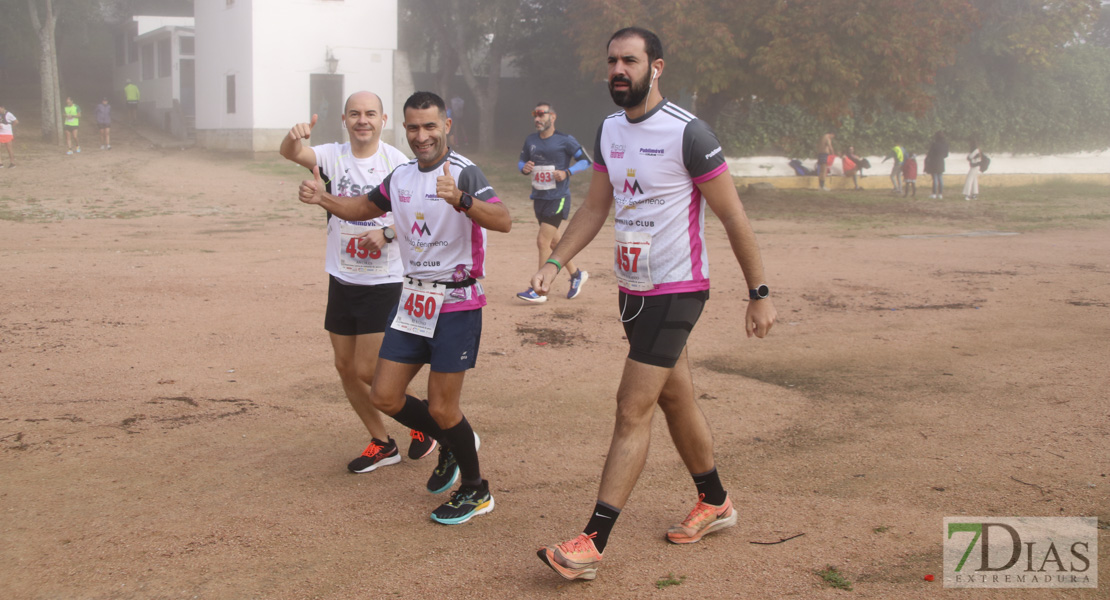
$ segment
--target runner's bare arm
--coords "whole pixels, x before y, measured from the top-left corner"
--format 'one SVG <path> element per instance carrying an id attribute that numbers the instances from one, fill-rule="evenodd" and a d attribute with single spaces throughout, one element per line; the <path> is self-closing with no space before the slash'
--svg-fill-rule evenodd
<path id="1" fill-rule="evenodd" d="M 314 180 L 303 180 L 299 187 L 299 200 L 305 203 L 318 205 L 341 219 L 351 221 L 372 219 L 385 214 L 378 206 L 370 202 L 366 195 L 351 197 L 338 197 L 326 192 L 324 183 L 320 175 L 318 166 L 312 168 Z"/>
<path id="2" fill-rule="evenodd" d="M 560 242 L 549 257 L 564 265 L 570 261 L 595 238 L 612 210 L 613 200 L 613 188 L 607 173 L 594 170 L 586 200 L 574 213 Z M 532 278 L 531 287 L 537 293 L 543 295 L 547 293 L 558 272 L 555 264 L 545 263 Z"/>
<path id="3" fill-rule="evenodd" d="M 734 254 L 742 270 L 750 290 L 766 283 L 760 251 L 756 238 L 738 195 L 731 174 L 726 171 L 711 179 L 697 185 L 706 200 L 708 205 L 724 226 Z M 746 333 L 748 337 L 754 336 L 762 338 L 768 333 L 775 321 L 777 313 L 770 298 L 749 301 L 746 316 Z"/>
<path id="4" fill-rule="evenodd" d="M 303 144 L 301 140 L 309 139 L 313 128 L 318 120 L 318 115 L 313 114 L 310 123 L 299 123 L 293 126 L 290 131 L 283 139 L 279 151 L 284 158 L 301 165 L 310 170 L 317 165 L 316 154 L 310 147 Z"/>

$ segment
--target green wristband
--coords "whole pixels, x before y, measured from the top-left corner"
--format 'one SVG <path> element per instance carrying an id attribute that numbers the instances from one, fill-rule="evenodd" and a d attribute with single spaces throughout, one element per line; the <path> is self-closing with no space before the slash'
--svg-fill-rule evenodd
<path id="1" fill-rule="evenodd" d="M 551 258 L 549 258 L 545 263 L 545 264 L 549 263 L 554 264 L 557 268 L 557 273 L 562 270 L 563 267 L 561 263 L 555 259 Z"/>

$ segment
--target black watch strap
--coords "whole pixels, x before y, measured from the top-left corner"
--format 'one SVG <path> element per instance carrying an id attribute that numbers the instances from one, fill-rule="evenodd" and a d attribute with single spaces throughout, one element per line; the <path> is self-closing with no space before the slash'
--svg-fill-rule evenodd
<path id="1" fill-rule="evenodd" d="M 754 289 L 749 289 L 749 298 L 752 300 L 757 300 L 764 299 L 769 297 L 769 288 L 766 284 L 762 284 Z"/>

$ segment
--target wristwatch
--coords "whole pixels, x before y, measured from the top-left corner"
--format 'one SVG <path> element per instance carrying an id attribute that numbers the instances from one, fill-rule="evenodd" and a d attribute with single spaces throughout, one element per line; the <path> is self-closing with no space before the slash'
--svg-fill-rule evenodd
<path id="1" fill-rule="evenodd" d="M 468 212 L 472 208 L 473 204 L 473 198 L 468 194 L 463 193 L 460 198 L 459 205 L 459 209 L 464 212 Z"/>
<path id="2" fill-rule="evenodd" d="M 388 227 L 384 227 L 382 230 L 383 235 L 385 239 L 386 243 L 391 243 L 395 240 L 396 236 L 395 232 L 392 228 Z"/>
<path id="3" fill-rule="evenodd" d="M 760 284 L 757 288 L 749 290 L 749 298 L 752 300 L 757 300 L 764 299 L 769 297 L 769 287 L 765 284 Z"/>

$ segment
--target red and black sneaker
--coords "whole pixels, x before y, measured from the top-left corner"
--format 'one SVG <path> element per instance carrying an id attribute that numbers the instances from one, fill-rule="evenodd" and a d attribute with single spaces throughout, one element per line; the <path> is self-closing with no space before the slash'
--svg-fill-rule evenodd
<path id="1" fill-rule="evenodd" d="M 399 463 L 401 459 L 398 449 L 393 439 L 389 438 L 388 443 L 373 439 L 361 456 L 348 463 L 348 469 L 353 473 L 365 473 L 370 472 L 380 467 Z"/>
<path id="2" fill-rule="evenodd" d="M 419 431 L 412 429 L 410 432 L 411 441 L 408 449 L 408 458 L 415 460 L 425 457 L 435 450 L 438 444 L 435 439 Z"/>

